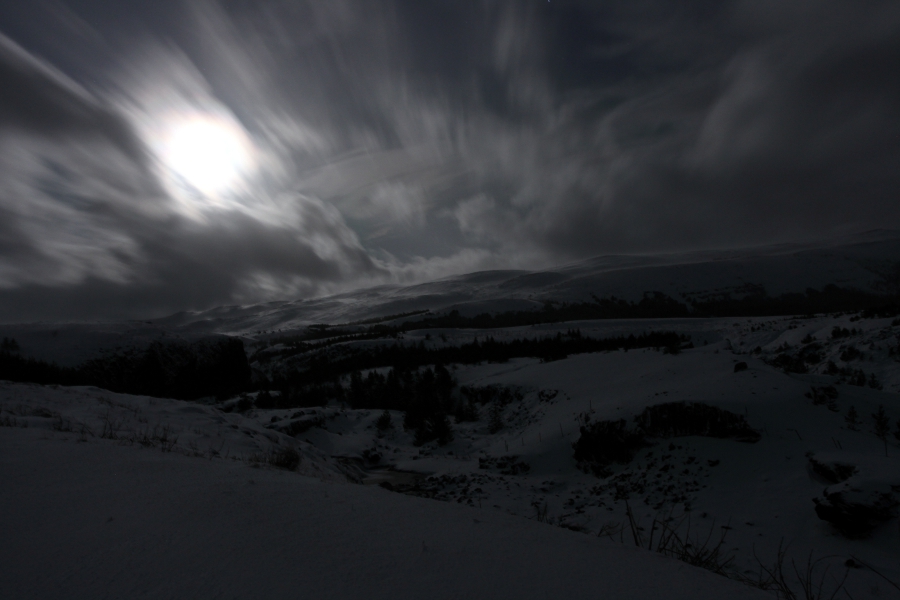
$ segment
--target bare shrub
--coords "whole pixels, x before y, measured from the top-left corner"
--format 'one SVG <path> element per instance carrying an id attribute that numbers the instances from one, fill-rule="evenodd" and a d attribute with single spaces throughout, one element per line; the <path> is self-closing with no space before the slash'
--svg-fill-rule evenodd
<path id="1" fill-rule="evenodd" d="M 55 431 L 62 432 L 69 432 L 73 431 L 72 421 L 57 414 L 51 424 L 51 429 Z"/>
<path id="2" fill-rule="evenodd" d="M 581 435 L 573 445 L 574 451 L 574 456 L 579 468 L 585 472 L 592 472 L 599 477 L 607 477 L 610 473 L 609 466 L 613 463 L 627 463 L 631 461 L 638 450 L 648 445 L 641 433 L 627 430 L 626 420 L 590 422 L 589 416 L 585 415 L 582 420 L 583 424 L 580 428 Z"/>
<path id="3" fill-rule="evenodd" d="M 168 425 L 164 425 L 156 424 L 152 429 L 146 428 L 134 432 L 129 440 L 133 443 L 137 443 L 144 447 L 158 447 L 164 452 L 168 452 L 172 451 L 178 440 L 178 436 L 174 434 L 174 430 Z"/>
<path id="4" fill-rule="evenodd" d="M 735 557 L 733 552 L 725 548 L 728 527 L 721 527 L 717 537 L 714 521 L 706 535 L 692 533 L 691 520 L 688 512 L 677 518 L 670 513 L 666 518 L 654 517 L 650 527 L 649 536 L 645 539 L 644 533 L 645 529 L 637 520 L 628 502 L 626 500 L 626 512 L 632 537 L 635 545 L 682 561 L 727 577 L 734 577 L 736 572 L 733 566 Z M 683 538 L 678 532 L 686 524 L 686 530 Z"/>
<path id="5" fill-rule="evenodd" d="M 756 442 L 761 438 L 760 434 L 751 428 L 743 416 L 712 406 L 701 403 L 671 402 L 648 407 L 634 419 L 640 430 L 649 437 L 675 437 L 696 435 L 724 439 L 733 439 L 746 442 Z"/>
<path id="6" fill-rule="evenodd" d="M 267 452 L 254 454 L 249 457 L 250 462 L 260 464 L 266 464 L 277 468 L 294 471 L 298 468 L 301 461 L 301 457 L 298 451 L 291 447 L 272 446 Z"/>
<path id="7" fill-rule="evenodd" d="M 117 440 L 119 438 L 118 434 L 122 427 L 122 420 L 114 417 L 111 410 L 107 410 L 102 419 L 102 426 L 100 438 L 105 439 Z"/>
<path id="8" fill-rule="evenodd" d="M 714 521 L 707 534 L 692 534 L 689 513 L 675 518 L 671 513 L 666 517 L 654 517 L 648 534 L 626 501 L 626 512 L 628 519 L 628 529 L 636 546 L 671 557 L 754 587 L 773 592 L 783 600 L 834 600 L 842 592 L 848 595 L 845 586 L 849 573 L 849 563 L 842 577 L 833 576 L 828 560 L 836 557 L 828 556 L 814 559 L 811 551 L 805 564 L 798 565 L 792 558 L 788 566 L 787 547 L 782 541 L 772 564 L 765 563 L 753 553 L 759 569 L 755 576 L 749 576 L 738 571 L 734 564 L 736 558 L 733 551 L 726 549 L 725 544 L 728 526 L 721 527 L 717 536 Z M 624 526 L 608 523 L 601 530 L 599 535 L 611 537 L 618 533 L 620 541 L 624 541 Z M 897 583 L 885 578 L 890 583 L 896 587 Z"/>
<path id="9" fill-rule="evenodd" d="M 775 561 L 770 565 L 766 565 L 754 554 L 759 567 L 759 575 L 754 579 L 746 578 L 745 582 L 765 590 L 774 591 L 782 600 L 834 600 L 840 592 L 845 591 L 844 585 L 849 575 L 849 566 L 839 580 L 833 576 L 829 578 L 830 567 L 826 562 L 831 556 L 822 557 L 815 560 L 811 551 L 804 566 L 800 566 L 791 558 L 789 571 L 786 567 L 787 546 L 781 541 L 779 545 Z"/>

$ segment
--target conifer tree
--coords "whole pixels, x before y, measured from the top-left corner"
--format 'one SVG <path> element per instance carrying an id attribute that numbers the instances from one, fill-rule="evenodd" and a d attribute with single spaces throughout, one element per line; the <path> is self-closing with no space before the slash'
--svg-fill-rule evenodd
<path id="1" fill-rule="evenodd" d="M 883 441 L 885 450 L 885 455 L 888 456 L 887 437 L 890 427 L 889 419 L 886 413 L 883 405 L 880 405 L 877 412 L 872 414 L 874 421 L 874 431 L 877 437 Z"/>
<path id="2" fill-rule="evenodd" d="M 857 412 L 854 406 L 851 406 L 848 411 L 845 417 L 845 421 L 849 430 L 854 431 L 858 431 L 858 427 L 860 423 Z"/>
<path id="3" fill-rule="evenodd" d="M 502 410 L 502 406 L 499 401 L 495 401 L 490 408 L 488 425 L 490 433 L 495 433 L 499 431 L 503 428 Z"/>

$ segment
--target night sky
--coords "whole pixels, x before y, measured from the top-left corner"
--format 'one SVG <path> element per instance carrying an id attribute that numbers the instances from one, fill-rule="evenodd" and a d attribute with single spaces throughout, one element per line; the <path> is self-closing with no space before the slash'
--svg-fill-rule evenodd
<path id="1" fill-rule="evenodd" d="M 607 0 L 243 0 L 239 1 L 109 0 L 7 0 L 0 4 L 0 320 L 117 318 L 158 315 L 225 304 L 302 298 L 382 283 L 408 283 L 476 270 L 503 268 L 536 269 L 607 253 L 657 252 L 823 239 L 874 228 L 900 228 L 900 1 L 752 0 L 741 1 Z"/>

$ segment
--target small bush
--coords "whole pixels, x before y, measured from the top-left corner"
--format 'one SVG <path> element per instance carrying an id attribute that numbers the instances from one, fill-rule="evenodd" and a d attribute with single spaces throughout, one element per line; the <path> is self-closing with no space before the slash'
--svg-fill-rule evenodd
<path id="1" fill-rule="evenodd" d="M 321 427 L 324 423 L 324 418 L 317 416 L 312 416 L 308 418 L 302 418 L 294 420 L 297 414 L 291 416 L 291 420 L 282 423 L 275 427 L 277 430 L 291 437 L 295 437 L 315 427 Z"/>
<path id="2" fill-rule="evenodd" d="M 815 406 L 825 405 L 831 410 L 836 412 L 838 410 L 836 402 L 835 402 L 838 396 L 838 390 L 833 386 L 823 386 L 821 387 L 811 386 L 809 391 L 805 395 L 806 397 L 811 399 Z"/>
<path id="3" fill-rule="evenodd" d="M 586 472 L 592 472 L 599 477 L 605 477 L 610 475 L 609 466 L 613 463 L 625 464 L 631 461 L 637 451 L 648 445 L 643 436 L 639 432 L 628 431 L 625 419 L 616 421 L 598 421 L 592 423 L 586 420 L 580 429 L 581 435 L 574 445 L 574 456 L 579 468 Z"/>
<path id="4" fill-rule="evenodd" d="M 862 357 L 862 353 L 858 349 L 851 345 L 844 349 L 840 356 L 840 360 L 847 362 L 853 361 L 858 359 Z"/>
<path id="5" fill-rule="evenodd" d="M 573 445 L 575 459 L 579 468 L 586 472 L 591 472 L 600 477 L 608 477 L 611 473 L 609 466 L 613 463 L 625 464 L 631 461 L 638 450 L 649 445 L 648 437 L 663 438 L 693 435 L 729 439 L 751 443 L 760 440 L 760 434 L 749 426 L 744 417 L 719 408 L 699 403 L 674 402 L 648 407 L 634 419 L 637 425 L 636 430 L 628 430 L 626 420 L 591 422 L 589 415 L 582 415 L 583 424 L 580 429 L 581 435 Z"/>
<path id="6" fill-rule="evenodd" d="M 530 465 L 520 460 L 518 456 L 512 455 L 513 456 L 490 457 L 483 457 L 479 458 L 479 469 L 491 470 L 495 470 L 505 475 L 516 475 L 528 473 L 530 470 Z"/>
<path id="7" fill-rule="evenodd" d="M 255 402 L 257 408 L 264 409 L 273 409 L 277 407 L 276 398 L 267 390 L 262 390 L 257 394 Z"/>
<path id="8" fill-rule="evenodd" d="M 477 422 L 479 418 L 479 413 L 476 405 L 467 399 L 464 398 L 459 400 L 453 413 L 457 422 Z"/>
<path id="9" fill-rule="evenodd" d="M 57 415 L 51 424 L 51 428 L 55 431 L 64 432 L 69 432 L 73 431 L 73 428 L 71 420 L 63 417 L 61 415 Z"/>
<path id="10" fill-rule="evenodd" d="M 168 452 L 172 450 L 177 443 L 178 437 L 169 425 L 156 425 L 151 429 L 147 428 L 133 433 L 129 440 L 132 444 L 137 443 L 145 447 L 153 447 L 157 446 L 164 452 Z M 104 432 L 107 426 L 104 423 Z"/>
<path id="11" fill-rule="evenodd" d="M 261 454 L 255 454 L 250 457 L 251 462 L 267 464 L 274 467 L 290 471 L 294 471 L 298 468 L 302 458 L 296 449 L 289 447 L 276 447 L 271 448 L 267 453 Z"/>
<path id="12" fill-rule="evenodd" d="M 543 389 L 539 391 L 538 397 L 541 402 L 549 402 L 556 398 L 559 392 L 558 390 L 554 389 Z"/>
<path id="13" fill-rule="evenodd" d="M 379 432 L 383 434 L 392 429 L 393 425 L 391 414 L 388 410 L 384 410 L 384 411 L 379 417 L 376 421 L 376 427 Z"/>
<path id="14" fill-rule="evenodd" d="M 883 405 L 879 405 L 878 411 L 872 414 L 874 422 L 874 432 L 877 437 L 883 441 L 886 458 L 888 455 L 888 451 L 887 438 L 890 428 L 889 418 Z"/>
<path id="15" fill-rule="evenodd" d="M 461 386 L 460 391 L 464 398 L 471 402 L 483 405 L 493 402 L 495 402 L 505 406 L 515 401 L 521 401 L 524 397 L 521 391 L 515 388 L 507 387 L 499 385 L 490 385 L 486 386 Z"/>
<path id="16" fill-rule="evenodd" d="M 847 425 L 847 428 L 852 431 L 857 431 L 860 424 L 858 414 L 854 406 L 851 406 L 848 411 L 844 419 Z"/>
<path id="17" fill-rule="evenodd" d="M 851 334 L 856 332 L 855 328 L 852 332 L 846 328 L 842 328 L 838 326 L 835 326 L 832 331 L 831 335 L 832 339 L 839 339 L 849 337 Z"/>
<path id="18" fill-rule="evenodd" d="M 247 412 L 253 408 L 253 401 L 245 394 L 241 394 L 238 401 L 235 406 L 235 410 L 240 413 Z"/>
<path id="19" fill-rule="evenodd" d="M 502 406 L 499 402 L 495 402 L 491 406 L 489 410 L 488 428 L 490 433 L 496 433 L 502 429 L 504 425 L 502 414 Z"/>
<path id="20" fill-rule="evenodd" d="M 0 345 L 0 352 L 12 354 L 17 354 L 20 349 L 18 342 L 14 338 L 10 338 L 4 337 Z"/>

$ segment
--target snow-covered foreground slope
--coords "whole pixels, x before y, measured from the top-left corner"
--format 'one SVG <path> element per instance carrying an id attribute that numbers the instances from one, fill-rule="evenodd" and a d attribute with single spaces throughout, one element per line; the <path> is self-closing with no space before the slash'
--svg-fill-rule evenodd
<path id="1" fill-rule="evenodd" d="M 287 472 L 251 468 L 240 462 L 194 458 L 96 440 L 79 443 L 74 435 L 37 429 L 5 428 L 0 433 L 0 589 L 4 598 L 287 598 L 569 598 L 676 599 L 763 598 L 766 594 L 671 559 L 486 509 L 479 510 L 394 494 L 379 488 L 325 482 Z"/>
<path id="2" fill-rule="evenodd" d="M 255 394 L 211 404 L 116 394 L 95 388 L 0 383 L 0 523 L 7 542 L 0 547 L 0 585 L 25 597 L 73 597 L 73 592 L 113 597 L 282 596 L 285 589 L 309 589 L 309 596 L 386 597 L 530 597 L 695 598 L 751 595 L 757 591 L 635 547 L 629 510 L 646 548 L 655 520 L 666 519 L 683 540 L 718 550 L 730 576 L 759 582 L 760 567 L 775 569 L 779 548 L 788 546 L 782 566 L 793 592 L 800 595 L 807 560 L 826 598 L 847 574 L 846 589 L 855 599 L 900 597 L 900 546 L 895 509 L 900 493 L 900 451 L 893 432 L 900 417 L 900 322 L 844 317 L 586 321 L 492 330 L 420 330 L 385 340 L 342 342 L 330 351 L 398 344 L 429 351 L 489 336 L 499 342 L 579 331 L 584 337 L 601 338 L 665 330 L 690 336 L 695 346 L 672 355 L 649 348 L 577 354 L 544 363 L 535 357 L 449 366 L 459 386 L 509 391 L 510 396 L 478 404 L 468 420 L 454 418 L 452 442 L 416 444 L 401 411 L 390 411 L 391 426 L 377 428 L 383 409 L 354 409 L 338 400 L 319 407 L 266 408 Z M 624 419 L 630 428 L 645 408 L 673 402 L 699 403 L 743 417 L 760 434 L 756 443 L 698 435 L 650 436 L 630 459 L 597 473 L 580 470 L 573 451 L 586 422 Z M 863 536 L 851 539 L 817 513 L 815 501 L 845 516 L 882 505 L 886 511 Z M 259 355 L 253 368 L 273 373 L 303 356 Z M 892 431 L 884 441 L 874 436 L 871 415 L 884 405 Z M 845 418 L 853 407 L 860 421 L 852 428 Z M 278 463 L 294 471 L 273 471 L 267 463 Z"/>

